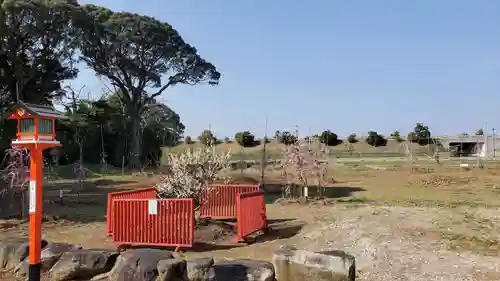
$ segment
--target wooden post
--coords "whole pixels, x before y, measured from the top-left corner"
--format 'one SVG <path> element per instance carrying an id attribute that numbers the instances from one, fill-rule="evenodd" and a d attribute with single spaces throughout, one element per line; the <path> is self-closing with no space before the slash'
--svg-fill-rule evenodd
<path id="1" fill-rule="evenodd" d="M 40 281 L 41 260 L 41 232 L 42 216 L 43 212 L 42 208 L 43 202 L 42 186 L 43 182 L 43 158 L 42 149 L 34 146 L 30 154 L 30 168 L 29 201 L 29 268 L 28 281 Z"/>

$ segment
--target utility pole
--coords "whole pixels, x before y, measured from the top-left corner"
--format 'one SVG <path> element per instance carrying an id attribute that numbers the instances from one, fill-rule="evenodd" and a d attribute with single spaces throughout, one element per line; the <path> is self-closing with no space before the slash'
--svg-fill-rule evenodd
<path id="1" fill-rule="evenodd" d="M 19 83 L 18 80 L 16 83 L 16 97 L 17 101 L 18 101 L 22 100 L 20 98 Z"/>
<path id="2" fill-rule="evenodd" d="M 496 129 L 494 128 L 492 128 L 493 138 L 492 142 L 493 146 L 493 158 L 497 157 L 496 156 L 496 133 L 495 135 Z"/>
<path id="3" fill-rule="evenodd" d="M 483 132 L 484 146 L 484 158 L 487 158 L 488 156 L 488 138 L 487 129 L 488 125 L 486 122 L 484 128 Z"/>
<path id="4" fill-rule="evenodd" d="M 263 150 L 261 160 L 261 187 L 263 187 L 265 183 L 264 182 L 265 173 L 265 169 L 267 165 L 268 159 L 266 154 L 267 154 L 266 148 L 268 140 L 267 129 L 268 131 L 268 117 L 266 114 L 265 125 L 265 135 L 264 139 Z"/>
<path id="5" fill-rule="evenodd" d="M 209 133 L 208 138 L 209 136 L 209 141 L 208 143 L 209 147 L 212 147 L 213 143 L 213 140 L 211 128 L 211 124 L 209 124 Z"/>

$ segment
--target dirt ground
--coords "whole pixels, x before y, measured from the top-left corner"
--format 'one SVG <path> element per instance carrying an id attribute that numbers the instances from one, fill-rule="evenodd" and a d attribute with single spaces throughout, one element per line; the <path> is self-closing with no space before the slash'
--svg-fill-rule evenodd
<path id="1" fill-rule="evenodd" d="M 376 167 L 367 164 L 345 167 L 336 167 L 334 176 L 336 182 L 331 188 L 329 204 L 317 204 L 301 205 L 293 203 L 268 204 L 267 208 L 272 230 L 269 235 L 258 237 L 256 243 L 249 245 L 236 245 L 229 240 L 234 230 L 226 226 L 212 225 L 198 233 L 197 240 L 218 240 L 215 244 L 207 244 L 184 253 L 185 257 L 212 256 L 219 259 L 249 258 L 270 260 L 274 251 L 284 245 L 311 250 L 341 249 L 355 255 L 359 280 L 381 281 L 390 280 L 472 280 L 485 281 L 500 280 L 500 267 L 498 262 L 500 219 L 499 201 L 500 169 L 493 166 L 482 169 L 461 170 L 453 165 L 407 169 L 403 166 L 388 165 Z M 105 192 L 119 188 L 135 188 L 138 181 L 144 186 L 146 179 L 134 178 L 125 183 L 113 182 L 105 185 L 89 187 L 78 198 L 75 194 L 71 200 L 80 200 L 81 205 L 66 200 L 67 205 L 60 206 L 54 202 L 46 210 L 48 214 L 44 227 L 44 238 L 49 241 L 66 242 L 80 244 L 86 248 L 117 248 L 105 234 Z M 27 236 L 27 224 L 21 220 L 0 221 L 0 240 L 6 237 Z M 267 179 L 278 183 L 277 175 Z M 247 176 L 252 178 L 252 172 L 248 171 Z"/>

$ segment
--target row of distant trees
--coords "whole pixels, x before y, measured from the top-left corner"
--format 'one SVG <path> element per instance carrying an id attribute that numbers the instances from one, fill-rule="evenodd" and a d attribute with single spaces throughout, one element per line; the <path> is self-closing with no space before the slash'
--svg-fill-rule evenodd
<path id="1" fill-rule="evenodd" d="M 436 143 L 437 141 L 432 135 L 429 127 L 421 123 L 417 123 L 412 132 L 408 133 L 406 139 L 402 137 L 399 131 L 395 131 L 390 134 L 390 138 L 399 142 L 408 141 L 422 145 L 426 145 L 432 143 Z M 269 142 L 269 139 L 265 138 L 261 140 L 257 139 L 249 130 L 235 133 L 234 140 L 235 142 L 244 147 L 252 147 L 265 142 Z M 312 139 L 328 146 L 335 146 L 345 142 L 337 134 L 329 130 L 325 130 L 321 134 L 317 134 L 306 138 L 306 140 Z M 213 133 L 209 130 L 205 130 L 198 138 L 200 142 L 206 145 L 216 144 L 224 142 L 227 143 L 234 141 L 227 137 L 223 140 L 217 139 Z M 367 143 L 375 147 L 387 145 L 387 138 L 375 131 L 369 131 L 367 136 L 363 140 Z M 283 144 L 290 145 L 298 141 L 297 135 L 287 131 L 276 131 L 274 135 L 274 139 Z M 361 140 L 355 133 L 351 133 L 345 140 L 349 143 L 353 144 L 358 142 Z M 478 129 L 475 133 L 475 135 L 484 135 L 483 129 Z M 190 144 L 194 141 L 189 137 L 185 137 L 185 143 Z"/>

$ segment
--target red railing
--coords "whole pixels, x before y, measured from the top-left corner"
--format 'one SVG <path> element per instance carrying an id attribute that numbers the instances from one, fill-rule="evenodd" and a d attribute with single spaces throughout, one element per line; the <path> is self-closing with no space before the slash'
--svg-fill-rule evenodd
<path id="1" fill-rule="evenodd" d="M 258 192 L 239 193 L 236 198 L 237 212 L 237 232 L 236 241 L 243 242 L 247 236 L 254 233 L 258 231 L 266 231 L 268 226 L 267 223 L 266 209 L 264 197 L 264 192 L 256 191 Z"/>
<path id="2" fill-rule="evenodd" d="M 112 221 L 113 215 L 113 201 L 119 199 L 153 199 L 157 198 L 157 192 L 156 188 L 152 187 L 150 188 L 146 188 L 134 190 L 125 191 L 108 193 L 107 210 L 107 234 L 112 236 L 113 232 L 113 225 Z"/>
<path id="3" fill-rule="evenodd" d="M 122 245 L 172 246 L 177 248 L 192 248 L 194 241 L 194 229 L 195 225 L 194 204 L 193 199 L 189 198 L 180 198 L 176 199 L 161 199 L 157 200 L 135 199 L 124 199 L 114 200 L 113 205 L 113 231 L 112 240 L 116 243 Z"/>
<path id="4" fill-rule="evenodd" d="M 200 197 L 200 203 L 199 210 L 200 218 L 205 219 L 225 219 L 236 218 L 236 197 L 238 193 L 255 192 L 260 190 L 260 185 L 257 184 L 253 185 L 246 185 L 237 184 L 233 185 L 210 185 L 202 190 Z"/>

